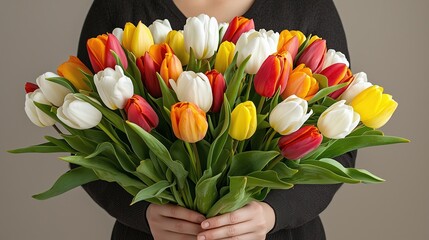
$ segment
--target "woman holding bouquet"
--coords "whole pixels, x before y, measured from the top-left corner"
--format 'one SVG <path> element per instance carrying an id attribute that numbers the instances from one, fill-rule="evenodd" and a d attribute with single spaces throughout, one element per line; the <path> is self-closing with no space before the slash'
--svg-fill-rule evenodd
<path id="1" fill-rule="evenodd" d="M 238 239 L 242 240 L 269 239 L 293 239 L 310 240 L 325 239 L 325 235 L 319 214 L 327 207 L 340 185 L 298 185 L 288 190 L 272 190 L 263 202 L 252 202 L 240 209 L 233 212 L 208 219 L 196 212 L 173 205 L 156 205 L 145 202 L 139 202 L 131 206 L 132 196 L 115 183 L 96 181 L 83 186 L 90 196 L 104 209 L 117 220 L 112 235 L 112 239 L 140 240 L 147 239 L 167 240 L 172 239 Z M 327 40 L 328 48 L 333 48 L 348 56 L 347 44 L 342 24 L 332 0 L 239 0 L 235 1 L 215 0 L 201 0 L 197 1 L 183 0 L 95 0 L 86 18 L 80 39 L 78 56 L 86 65 L 90 66 L 86 45 L 87 39 L 111 31 L 117 27 L 123 27 L 126 22 L 136 23 L 140 21 L 148 25 L 158 19 L 168 19 L 173 29 L 181 29 L 188 17 L 204 13 L 214 17 L 220 22 L 229 22 L 234 16 L 243 16 L 254 20 L 257 29 L 263 28 L 278 31 L 285 29 L 296 29 L 308 34 L 315 34 Z M 354 167 L 355 151 L 336 158 L 344 167 Z"/>

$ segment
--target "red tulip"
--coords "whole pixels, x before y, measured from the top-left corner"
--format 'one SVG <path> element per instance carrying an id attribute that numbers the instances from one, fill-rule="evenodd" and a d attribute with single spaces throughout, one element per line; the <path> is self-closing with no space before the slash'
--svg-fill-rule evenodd
<path id="1" fill-rule="evenodd" d="M 137 59 L 136 63 L 141 73 L 142 77 L 142 81 L 144 86 L 152 97 L 158 98 L 162 96 L 162 95 L 159 83 L 157 77 L 156 72 L 160 71 L 160 66 L 155 63 L 151 56 L 148 52 L 146 52 L 143 57 Z"/>
<path id="2" fill-rule="evenodd" d="M 96 37 L 97 38 L 92 38 L 87 41 L 87 49 L 90 61 L 94 71 L 96 73 L 108 67 L 114 68 L 117 63 L 111 51 L 115 52 L 117 54 L 123 65 L 124 69 L 127 69 L 128 65 L 127 59 L 124 51 L 120 43 L 116 37 L 112 34 L 104 34 Z"/>
<path id="3" fill-rule="evenodd" d="M 40 88 L 39 87 L 37 84 L 35 84 L 30 82 L 26 82 L 25 85 L 25 92 L 27 93 L 31 93 Z"/>
<path id="4" fill-rule="evenodd" d="M 225 41 L 233 42 L 235 45 L 242 34 L 243 33 L 255 28 L 253 19 L 248 19 L 244 17 L 234 17 L 234 19 L 230 22 L 222 40 L 222 42 Z"/>
<path id="5" fill-rule="evenodd" d="M 284 157 L 290 160 L 297 160 L 303 157 L 312 151 L 318 148 L 321 143 L 323 139 L 322 135 L 316 127 L 312 125 L 308 125 L 301 128 L 295 132 L 291 134 L 283 136 L 280 139 L 278 145 Z"/>
<path id="6" fill-rule="evenodd" d="M 299 58 L 297 63 L 298 65 L 302 63 L 304 64 L 311 69 L 313 73 L 319 73 L 322 69 L 326 52 L 327 52 L 326 41 L 326 40 L 321 39 L 317 39 L 307 47 Z"/>
<path id="7" fill-rule="evenodd" d="M 298 52 L 300 46 L 300 42 L 299 41 L 298 36 L 294 36 L 286 42 L 282 44 L 282 46 L 278 48 L 278 52 L 284 52 L 286 51 L 290 53 L 292 57 L 293 61 L 294 60 Z"/>
<path id="8" fill-rule="evenodd" d="M 223 103 L 224 97 L 224 93 L 226 90 L 226 83 L 223 75 L 216 70 L 212 70 L 210 71 L 205 73 L 205 74 L 208 78 L 209 79 L 212 90 L 213 99 L 213 103 L 211 109 L 211 111 L 216 113 L 219 112 Z"/>
<path id="9" fill-rule="evenodd" d="M 157 114 L 150 105 L 145 99 L 138 95 L 134 95 L 133 97 L 128 100 L 126 105 L 124 109 L 126 110 L 128 120 L 142 127 L 145 131 L 149 132 L 158 125 L 159 120 Z"/>
<path id="10" fill-rule="evenodd" d="M 285 53 L 279 54 L 271 55 L 265 60 L 256 74 L 254 79 L 254 83 L 255 91 L 260 95 L 266 97 L 272 97 L 280 87 L 280 93 L 282 93 L 286 87 L 289 76 L 292 69 L 292 60 L 291 55 L 287 52 L 283 52 Z"/>
<path id="11" fill-rule="evenodd" d="M 324 69 L 321 73 L 323 75 L 327 77 L 328 79 L 328 86 L 333 86 L 344 83 L 350 83 L 352 79 L 352 73 L 350 69 L 348 68 L 346 64 L 340 63 L 336 63 Z M 347 88 L 347 86 L 344 87 L 334 92 L 329 95 L 330 97 L 335 99 L 339 97 Z"/>

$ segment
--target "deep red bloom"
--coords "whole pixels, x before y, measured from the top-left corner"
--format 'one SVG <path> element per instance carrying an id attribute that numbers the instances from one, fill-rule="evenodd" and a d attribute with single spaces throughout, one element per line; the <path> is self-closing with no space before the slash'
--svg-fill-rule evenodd
<path id="1" fill-rule="evenodd" d="M 25 89 L 26 93 L 31 93 L 38 89 L 39 87 L 38 85 L 30 82 L 26 82 L 25 85 Z"/>
<path id="2" fill-rule="evenodd" d="M 142 97 L 138 95 L 134 95 L 133 97 L 128 100 L 126 105 L 124 109 L 126 110 L 128 120 L 142 127 L 145 131 L 149 132 L 158 125 L 159 121 L 158 117 L 156 113 L 147 101 Z"/>
<path id="3" fill-rule="evenodd" d="M 333 86 L 344 83 L 350 83 L 352 79 L 352 73 L 350 69 L 343 63 L 336 63 L 326 68 L 320 73 L 328 78 L 328 86 Z M 347 88 L 347 86 L 344 87 L 334 92 L 329 95 L 331 98 L 337 99 Z"/>
<path id="4" fill-rule="evenodd" d="M 302 54 L 299 58 L 297 64 L 298 65 L 302 63 L 304 64 L 311 69 L 313 73 L 319 73 L 322 69 L 324 62 L 325 55 L 327 51 L 326 42 L 326 40 L 321 39 L 317 39 L 304 50 Z"/>
<path id="5" fill-rule="evenodd" d="M 224 94 L 226 90 L 226 83 L 223 75 L 216 70 L 212 70 L 210 71 L 205 73 L 205 74 L 208 78 L 209 79 L 212 90 L 213 99 L 213 103 L 211 109 L 212 112 L 219 112 L 222 106 L 224 98 Z"/>
<path id="6" fill-rule="evenodd" d="M 312 151 L 318 148 L 321 143 L 323 139 L 322 135 L 316 127 L 312 125 L 308 125 L 301 128 L 292 134 L 286 135 L 280 138 L 278 145 L 284 157 L 290 160 L 297 160 L 303 157 Z"/>

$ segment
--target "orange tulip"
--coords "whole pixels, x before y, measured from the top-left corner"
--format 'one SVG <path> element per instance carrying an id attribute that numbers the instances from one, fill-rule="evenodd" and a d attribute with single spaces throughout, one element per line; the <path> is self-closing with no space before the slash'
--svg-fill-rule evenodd
<path id="1" fill-rule="evenodd" d="M 70 56 L 69 60 L 61 64 L 57 69 L 57 73 L 68 80 L 78 89 L 89 91 L 90 87 L 88 86 L 84 80 L 85 78 L 84 74 L 81 72 L 83 72 L 87 74 L 92 75 L 91 71 L 80 61 L 80 59 L 74 56 Z"/>
<path id="2" fill-rule="evenodd" d="M 87 49 L 90 61 L 94 71 L 96 73 L 108 67 L 114 68 L 117 63 L 111 51 L 115 52 L 117 54 L 123 65 L 124 69 L 127 69 L 128 65 L 127 59 L 125 54 L 119 41 L 113 34 L 105 34 L 95 37 L 97 38 L 92 38 L 87 41 Z"/>
<path id="3" fill-rule="evenodd" d="M 160 74 L 164 81 L 166 81 L 167 86 L 169 86 L 169 79 L 173 79 L 175 81 L 178 79 L 179 75 L 183 72 L 183 68 L 181 62 L 177 56 L 171 53 L 166 53 L 165 56 L 164 60 L 162 62 L 160 69 Z"/>
<path id="4" fill-rule="evenodd" d="M 222 40 L 222 42 L 224 41 L 228 41 L 234 43 L 235 45 L 241 35 L 243 33 L 255 28 L 253 19 L 249 19 L 244 17 L 239 16 L 241 17 L 234 17 L 234 19 L 230 22 Z"/>
<path id="5" fill-rule="evenodd" d="M 195 104 L 188 102 L 180 102 L 173 105 L 171 109 L 171 120 L 173 131 L 176 137 L 186 142 L 194 143 L 203 139 L 206 134 L 208 127 L 208 125 L 205 112 L 199 108 Z"/>
<path id="6" fill-rule="evenodd" d="M 299 66 L 294 69 L 289 77 L 289 79 L 285 89 L 281 96 L 282 96 L 283 100 L 292 95 L 295 95 L 300 98 L 304 99 L 308 101 L 318 92 L 319 88 L 318 82 L 313 76 L 311 69 L 307 67 L 306 68 L 304 64 L 300 64 Z"/>

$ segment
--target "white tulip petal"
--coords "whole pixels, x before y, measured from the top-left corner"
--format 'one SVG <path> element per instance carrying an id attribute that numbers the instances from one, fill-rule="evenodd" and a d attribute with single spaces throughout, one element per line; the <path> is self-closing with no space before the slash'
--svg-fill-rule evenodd
<path id="1" fill-rule="evenodd" d="M 48 73 L 43 74 L 36 79 L 36 82 L 39 87 L 39 88 L 43 93 L 46 98 L 52 105 L 56 106 L 60 106 L 63 104 L 64 98 L 67 94 L 71 93 L 71 91 L 67 88 L 57 83 L 47 80 L 47 78 L 60 77 L 60 76 L 56 74 L 51 72 L 46 72 Z"/>

